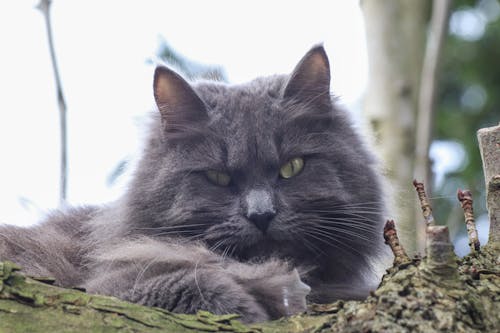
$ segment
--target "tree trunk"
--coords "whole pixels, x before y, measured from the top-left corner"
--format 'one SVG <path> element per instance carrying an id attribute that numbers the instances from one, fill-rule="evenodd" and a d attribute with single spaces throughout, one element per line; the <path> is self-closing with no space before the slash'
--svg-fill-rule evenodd
<path id="1" fill-rule="evenodd" d="M 416 236 L 417 232 L 415 217 L 414 193 L 408 189 L 414 176 L 415 140 L 415 130 L 422 62 L 425 45 L 425 34 L 427 25 L 428 1 L 400 0 L 361 0 L 361 6 L 365 21 L 369 67 L 369 76 L 368 87 L 363 110 L 375 134 L 377 147 L 395 191 L 398 223 L 402 238 L 411 254 L 418 249 Z"/>

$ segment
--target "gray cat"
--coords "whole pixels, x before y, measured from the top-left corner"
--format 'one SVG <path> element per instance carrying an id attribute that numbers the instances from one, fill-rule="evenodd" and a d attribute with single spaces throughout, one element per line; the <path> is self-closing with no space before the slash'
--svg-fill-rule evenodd
<path id="1" fill-rule="evenodd" d="M 154 95 L 159 111 L 153 118 L 148 139 L 140 162 L 126 193 L 119 201 L 108 206 L 65 209 L 54 213 L 41 224 L 27 229 L 10 226 L 0 227 L 0 259 L 10 259 L 23 266 L 26 274 L 53 276 L 60 286 L 82 286 L 89 292 L 115 296 L 130 301 L 178 312 L 193 313 L 201 309 L 219 313 L 239 313 L 246 322 L 262 321 L 305 311 L 306 300 L 323 303 L 342 298 L 362 298 L 373 287 L 374 277 L 373 265 L 381 251 L 384 207 L 379 176 L 375 172 L 374 161 L 343 111 L 337 108 L 329 93 L 330 75 L 328 59 L 322 46 L 316 46 L 307 53 L 291 74 L 259 78 L 245 84 L 236 85 L 208 82 L 190 84 L 170 69 L 161 66 L 156 69 L 154 79 Z"/>

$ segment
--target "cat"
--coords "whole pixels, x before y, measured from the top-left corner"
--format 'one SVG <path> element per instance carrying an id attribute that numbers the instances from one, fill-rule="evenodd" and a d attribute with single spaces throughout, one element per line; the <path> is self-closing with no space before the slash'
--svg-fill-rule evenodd
<path id="1" fill-rule="evenodd" d="M 328 58 L 322 45 L 316 45 L 302 58 L 291 74 L 258 78 L 248 83 L 235 85 L 211 82 L 189 83 L 174 71 L 161 65 L 155 69 L 153 89 L 158 111 L 153 115 L 144 151 L 130 183 L 122 198 L 109 205 L 98 207 L 65 208 L 50 214 L 44 222 L 29 228 L 0 226 L 0 259 L 9 259 L 21 265 L 27 274 L 55 277 L 57 285 L 66 287 L 81 286 L 91 293 L 110 295 L 141 304 L 160 307 L 174 312 L 193 313 L 202 309 L 219 314 L 238 313 L 244 322 L 258 322 L 298 313 L 306 309 L 306 301 L 323 303 L 341 299 L 358 299 L 366 296 L 376 280 L 374 266 L 383 250 L 382 226 L 385 209 L 381 177 L 377 172 L 376 161 L 352 126 L 347 113 L 337 107 L 330 93 L 330 71 Z"/>

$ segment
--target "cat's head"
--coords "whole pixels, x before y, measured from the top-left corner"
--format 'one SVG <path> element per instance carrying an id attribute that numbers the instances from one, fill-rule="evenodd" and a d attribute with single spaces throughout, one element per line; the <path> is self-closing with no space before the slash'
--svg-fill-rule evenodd
<path id="1" fill-rule="evenodd" d="M 291 74 L 261 78 L 239 86 L 205 82 L 190 84 L 173 71 L 165 67 L 157 67 L 154 79 L 154 95 L 159 111 L 149 143 L 129 193 L 130 216 L 137 231 L 203 241 L 214 250 L 227 255 L 249 260 L 276 254 L 304 263 L 327 260 L 350 266 L 354 260 L 365 260 L 381 241 L 382 206 L 378 177 L 374 172 L 373 161 L 342 110 L 336 108 L 330 95 L 330 72 L 328 59 L 322 46 L 316 46 L 305 55 Z"/>

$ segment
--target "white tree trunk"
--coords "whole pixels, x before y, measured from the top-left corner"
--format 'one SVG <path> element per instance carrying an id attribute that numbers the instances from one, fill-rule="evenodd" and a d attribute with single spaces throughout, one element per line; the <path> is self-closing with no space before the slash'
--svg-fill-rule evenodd
<path id="1" fill-rule="evenodd" d="M 399 208 L 396 213 L 401 236 L 410 253 L 423 247 L 417 245 L 417 231 L 424 228 L 416 228 L 415 206 L 415 195 L 411 188 L 414 172 L 416 114 L 425 41 L 426 22 L 428 1 L 400 0 L 361 0 L 361 7 L 364 13 L 369 64 L 369 76 L 368 87 L 364 103 L 364 114 L 369 121 L 376 138 L 376 145 L 395 191 L 395 206 Z"/>

